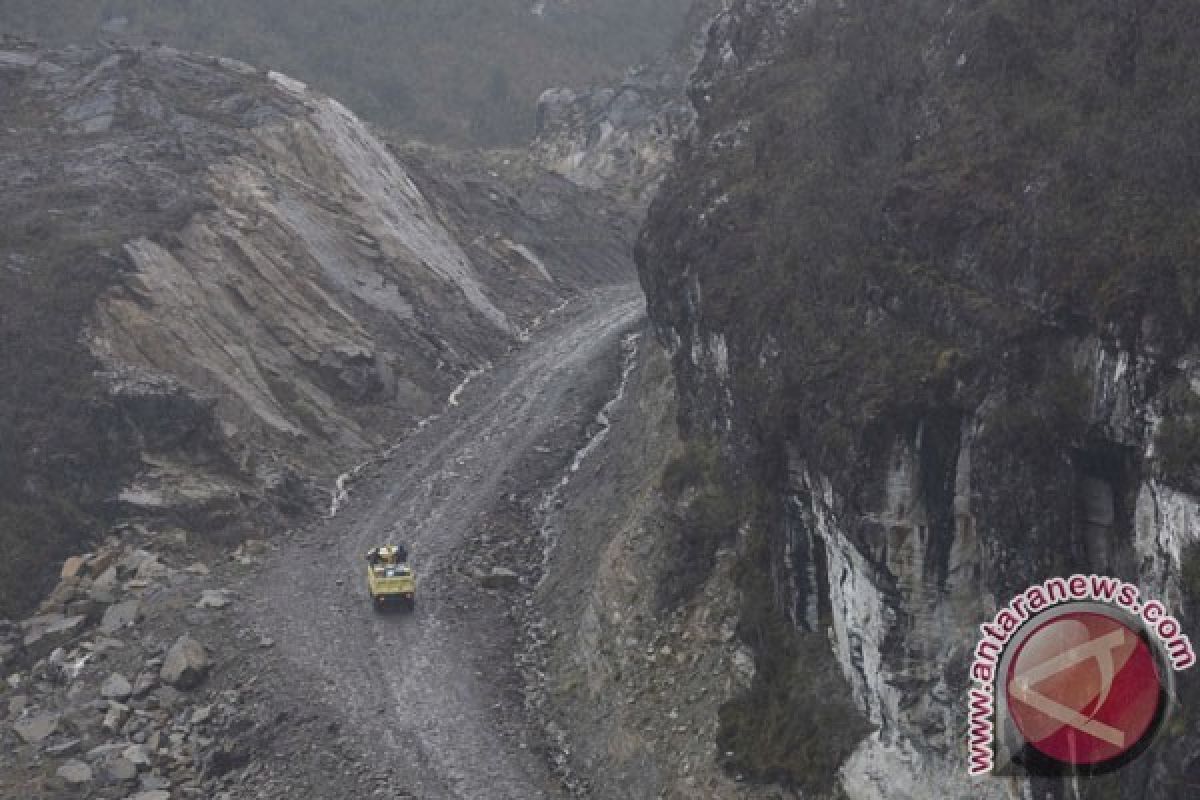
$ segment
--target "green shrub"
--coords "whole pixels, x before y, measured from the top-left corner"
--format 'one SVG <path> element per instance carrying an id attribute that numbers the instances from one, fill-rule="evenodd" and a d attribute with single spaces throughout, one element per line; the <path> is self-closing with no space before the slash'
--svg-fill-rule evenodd
<path id="1" fill-rule="evenodd" d="M 1200 608 L 1200 544 L 1193 544 L 1184 550 L 1181 560 L 1181 584 L 1188 602 Z"/>
<path id="2" fill-rule="evenodd" d="M 697 440 L 688 443 L 682 453 L 667 465 L 660 480 L 660 487 L 668 501 L 675 504 L 676 509 L 668 518 L 665 531 L 668 538 L 668 565 L 658 584 L 657 601 L 659 608 L 673 608 L 690 598 L 711 573 L 718 549 L 736 541 L 739 512 L 737 498 L 723 483 L 718 447 L 710 442 Z"/>
<path id="3" fill-rule="evenodd" d="M 742 564 L 740 580 L 744 600 L 738 634 L 755 651 L 757 671 L 751 689 L 722 706 L 719 716 L 718 746 L 721 753 L 732 753 L 725 761 L 726 768 L 756 781 L 780 783 L 800 790 L 804 795 L 829 793 L 835 782 L 837 770 L 871 728 L 854 704 L 849 689 L 823 633 L 799 633 L 778 607 L 774 597 L 766 544 L 761 535 L 752 533 L 754 543 Z"/>

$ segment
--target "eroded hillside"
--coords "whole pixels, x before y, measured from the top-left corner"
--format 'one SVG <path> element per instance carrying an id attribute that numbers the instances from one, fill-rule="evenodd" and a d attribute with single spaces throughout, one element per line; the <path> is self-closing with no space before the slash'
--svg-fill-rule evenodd
<path id="1" fill-rule="evenodd" d="M 2 397 L 4 542 L 10 553 L 0 580 L 9 604 L 37 593 L 36 568 L 117 516 L 148 515 L 202 528 L 243 530 L 255 514 L 302 508 L 328 500 L 312 481 L 443 407 L 450 390 L 520 341 L 528 329 L 581 288 L 628 279 L 629 218 L 527 164 L 463 165 L 452 174 L 401 163 L 388 146 L 343 106 L 278 73 L 162 47 L 46 51 L 9 39 L 0 53 L 0 172 L 3 176 L 0 290 L 5 341 Z M 469 224 L 454 211 L 466 203 L 472 210 Z"/>

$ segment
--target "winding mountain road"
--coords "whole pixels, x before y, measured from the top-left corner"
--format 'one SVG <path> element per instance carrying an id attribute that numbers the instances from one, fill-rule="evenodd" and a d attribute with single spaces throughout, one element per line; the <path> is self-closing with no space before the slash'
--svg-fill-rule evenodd
<path id="1" fill-rule="evenodd" d="M 396 770 L 397 784 L 421 798 L 522 799 L 558 797 L 563 793 L 522 714 L 513 712 L 512 689 L 497 676 L 511 670 L 511 643 L 497 641 L 497 623 L 507 612 L 501 599 L 487 607 L 464 595 L 462 574 L 451 568 L 453 556 L 506 497 L 531 455 L 548 451 L 541 443 L 567 418 L 595 412 L 615 387 L 597 383 L 597 375 L 613 373 L 620 337 L 644 317 L 644 298 L 635 285 L 596 290 L 574 301 L 504 362 L 476 378 L 445 413 L 403 440 L 351 493 L 344 510 L 307 534 L 311 538 L 295 557 L 275 557 L 266 569 L 257 613 L 276 633 L 280 655 L 294 666 L 297 680 L 346 713 L 344 729 L 361 737 Z M 363 557 L 369 546 L 390 540 L 407 542 L 419 581 L 415 613 L 374 614 L 366 592 Z M 599 385 L 600 392 L 579 389 Z"/>

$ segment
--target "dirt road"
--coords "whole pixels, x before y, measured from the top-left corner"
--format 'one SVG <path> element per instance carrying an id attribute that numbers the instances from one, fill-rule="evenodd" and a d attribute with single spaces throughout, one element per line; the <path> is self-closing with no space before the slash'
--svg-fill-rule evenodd
<path id="1" fill-rule="evenodd" d="M 364 738 L 378 759 L 393 767 L 397 785 L 422 798 L 539 798 L 560 796 L 562 792 L 521 712 L 510 659 L 514 637 L 507 599 L 484 591 L 461 568 L 463 547 L 519 496 L 544 491 L 546 480 L 570 461 L 570 446 L 579 444 L 579 420 L 593 414 L 616 388 L 618 339 L 642 318 L 645 301 L 636 286 L 599 290 L 575 301 L 505 362 L 472 380 L 445 413 L 395 446 L 389 458 L 364 474 L 337 515 L 308 533 L 291 554 L 279 553 L 267 570 L 256 615 L 276 632 L 279 651 L 296 675 L 296 693 L 319 692 L 319 700 L 345 710 L 344 730 Z M 363 581 L 365 550 L 386 540 L 407 542 L 420 580 L 415 613 L 375 614 Z"/>

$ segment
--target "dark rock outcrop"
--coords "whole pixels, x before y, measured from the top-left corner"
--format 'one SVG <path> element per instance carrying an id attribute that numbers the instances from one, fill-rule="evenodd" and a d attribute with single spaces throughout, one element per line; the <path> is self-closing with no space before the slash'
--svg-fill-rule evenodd
<path id="1" fill-rule="evenodd" d="M 700 118 L 675 171 L 654 204 L 639 249 L 639 267 L 657 330 L 674 355 L 683 429 L 693 447 L 718 447 L 746 527 L 743 634 L 758 649 L 758 687 L 727 709 L 722 747 L 738 770 L 823 791 L 835 784 L 851 798 L 1003 795 L 999 782 L 968 782 L 964 760 L 967 667 L 979 624 L 1023 587 L 1059 573 L 1107 573 L 1135 582 L 1191 624 L 1197 619 L 1197 439 L 1200 348 L 1194 220 L 1200 201 L 1191 136 L 1200 24 L 1185 3 L 842 3 L 739 0 L 719 19 L 690 90 Z M 1195 751 L 1194 715 L 1185 711 L 1172 732 L 1111 782 L 1126 796 L 1183 797 Z M 762 720 L 785 697 L 800 724 L 766 741 L 741 720 Z M 822 712 L 848 702 L 861 718 L 829 725 Z M 800 676 L 832 671 L 840 684 L 805 690 Z M 1066 783 L 1039 778 L 1036 795 L 1066 797 Z M 1184 707 L 1200 699 L 1190 673 L 1177 686 Z M 1114 786 L 1096 782 L 1070 796 L 1099 797 Z"/>

